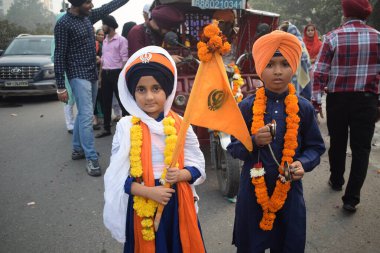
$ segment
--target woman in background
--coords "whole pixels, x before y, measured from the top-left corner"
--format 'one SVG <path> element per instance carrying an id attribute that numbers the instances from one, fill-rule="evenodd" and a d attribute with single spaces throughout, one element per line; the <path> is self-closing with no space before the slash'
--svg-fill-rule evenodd
<path id="1" fill-rule="evenodd" d="M 311 23 L 309 23 L 304 29 L 303 41 L 304 41 L 310 57 L 311 64 L 314 64 L 315 61 L 320 49 L 322 44 L 320 40 L 319 39 L 317 30 L 315 25 Z"/>

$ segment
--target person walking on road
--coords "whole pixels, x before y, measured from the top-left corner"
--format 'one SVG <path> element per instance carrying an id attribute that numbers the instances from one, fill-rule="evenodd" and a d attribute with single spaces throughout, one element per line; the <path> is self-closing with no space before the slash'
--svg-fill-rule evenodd
<path id="1" fill-rule="evenodd" d="M 113 16 L 109 15 L 102 19 L 103 25 L 103 31 L 105 32 L 106 36 L 103 42 L 102 48 L 101 67 L 102 65 L 101 76 L 101 88 L 104 118 L 103 131 L 95 136 L 96 138 L 100 138 L 111 135 L 111 120 L 113 97 L 114 93 L 122 111 L 122 116 L 126 116 L 127 112 L 121 104 L 119 97 L 118 89 L 117 85 L 120 72 L 124 65 L 128 59 L 128 42 L 124 37 L 117 34 L 115 30 L 118 26 L 117 22 Z"/>
<path id="2" fill-rule="evenodd" d="M 58 20 L 54 29 L 55 43 L 55 54 L 54 65 L 58 89 L 57 94 L 60 101 L 66 102 L 68 98 L 67 91 L 65 88 L 64 75 L 66 73 L 75 98 L 78 111 L 74 126 L 72 160 L 87 159 L 86 167 L 87 173 L 91 176 L 101 176 L 101 170 L 98 159 L 98 154 L 95 149 L 93 130 L 93 116 L 94 108 L 97 92 L 97 81 L 96 54 L 95 39 L 92 25 L 99 20 L 128 2 L 128 0 L 115 0 L 96 9 L 92 10 L 93 7 L 92 0 L 68 0 L 73 5 L 62 18 Z"/>
<path id="3" fill-rule="evenodd" d="M 72 94 L 71 88 L 66 75 L 65 76 L 65 88 L 67 91 L 67 100 L 64 104 L 64 112 L 66 127 L 69 134 L 73 134 L 73 130 L 75 121 L 74 108 L 75 104 L 75 100 Z M 51 46 L 51 58 L 52 62 L 54 62 L 55 42 L 55 40 L 53 40 Z M 67 13 L 62 10 L 56 17 L 56 21 L 58 21 L 65 13 Z"/>
<path id="4" fill-rule="evenodd" d="M 101 83 L 101 78 L 99 74 L 98 76 L 99 78 L 98 83 L 98 87 L 96 101 L 94 106 L 94 110 L 93 129 L 96 130 L 100 130 L 101 128 L 99 122 L 99 118 L 103 118 L 102 104 Z M 101 29 L 97 29 L 95 33 L 96 51 L 96 64 L 98 72 L 99 73 L 101 73 L 101 64 L 102 46 L 104 38 L 104 31 Z"/>
<path id="5" fill-rule="evenodd" d="M 372 11 L 372 7 L 368 0 L 342 0 L 344 19 L 343 25 L 325 35 L 320 52 L 315 64 L 314 75 L 314 88 L 318 88 L 313 94 L 321 93 L 327 86 L 326 108 L 327 114 L 327 125 L 330 138 L 330 147 L 328 152 L 330 168 L 330 177 L 328 183 L 334 191 L 341 191 L 345 182 L 344 175 L 346 167 L 346 150 L 349 135 L 352 156 L 351 169 L 343 198 L 343 209 L 349 212 L 355 212 L 360 201 L 360 192 L 366 177 L 371 149 L 371 143 L 374 133 L 376 118 L 379 112 L 380 74 L 380 32 L 364 23 Z"/>

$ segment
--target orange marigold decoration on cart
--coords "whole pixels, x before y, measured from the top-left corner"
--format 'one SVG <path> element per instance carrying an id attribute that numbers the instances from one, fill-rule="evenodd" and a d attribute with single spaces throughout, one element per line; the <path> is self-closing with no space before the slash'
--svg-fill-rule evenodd
<path id="1" fill-rule="evenodd" d="M 265 170 L 260 164 L 251 169 L 252 184 L 255 186 L 255 192 L 258 204 L 261 205 L 263 212 L 263 216 L 259 226 L 263 230 L 272 230 L 274 221 L 276 217 L 276 212 L 280 210 L 284 204 L 291 186 L 290 181 L 284 181 L 283 168 L 285 162 L 292 163 L 295 152 L 298 145 L 297 138 L 300 119 L 298 115 L 299 108 L 298 103 L 298 99 L 295 94 L 296 90 L 292 84 L 288 84 L 289 93 L 285 99 L 285 111 L 287 115 L 286 120 L 286 130 L 284 138 L 284 147 L 282 153 L 281 165 L 278 169 L 280 174 L 279 174 L 274 191 L 271 197 L 269 197 L 264 176 Z M 251 130 L 252 134 L 256 134 L 259 128 L 264 127 L 264 116 L 266 109 L 266 103 L 267 99 L 264 88 L 259 88 L 256 93 L 256 96 L 252 110 L 253 110 L 253 120 Z"/>
<path id="2" fill-rule="evenodd" d="M 213 53 L 218 52 L 222 55 L 227 53 L 231 50 L 231 46 L 227 39 L 225 35 L 223 35 L 218 26 L 218 21 L 214 21 L 205 27 L 201 36 L 200 40 L 197 45 L 198 51 L 198 56 L 201 61 L 206 62 L 210 61 L 212 57 Z"/>
<path id="3" fill-rule="evenodd" d="M 244 83 L 244 81 L 242 77 L 241 76 L 240 71 L 237 65 L 233 63 L 232 63 L 228 65 L 233 68 L 234 72 L 234 74 L 232 78 L 232 92 L 235 99 L 237 103 L 240 103 L 242 101 L 243 97 L 243 95 L 241 91 L 241 87 Z"/>

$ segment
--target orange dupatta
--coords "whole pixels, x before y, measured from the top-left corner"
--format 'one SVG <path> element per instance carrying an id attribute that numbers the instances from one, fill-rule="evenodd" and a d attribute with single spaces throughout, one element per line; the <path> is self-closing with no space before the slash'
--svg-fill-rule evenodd
<path id="1" fill-rule="evenodd" d="M 190 186 L 188 182 L 178 182 L 177 187 L 179 222 L 180 236 L 183 253 L 193 253 L 195 252 L 204 253 L 205 249 L 198 225 L 198 221 L 194 203 L 194 197 Z M 154 187 L 155 185 L 151 159 L 152 156 L 151 151 L 151 138 L 149 129 L 147 125 L 141 121 L 140 124 L 143 131 L 143 139 L 141 156 L 143 171 L 143 180 L 145 186 Z M 155 253 L 155 240 L 149 241 L 144 240 L 142 234 L 141 218 L 137 216 L 136 212 L 134 212 L 134 234 L 135 238 L 134 240 L 135 244 L 134 251 L 136 253 Z M 170 111 L 168 116 L 172 116 L 175 120 L 175 127 L 179 133 L 179 130 L 182 120 L 175 112 Z M 179 158 L 179 168 L 183 170 L 184 164 L 184 153 L 182 149 Z"/>

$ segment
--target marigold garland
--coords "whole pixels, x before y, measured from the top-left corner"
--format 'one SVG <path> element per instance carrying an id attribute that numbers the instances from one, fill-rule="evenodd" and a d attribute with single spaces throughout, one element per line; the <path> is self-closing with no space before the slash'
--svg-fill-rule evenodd
<path id="1" fill-rule="evenodd" d="M 288 84 L 289 93 L 285 99 L 285 111 L 287 115 L 286 120 L 286 130 L 284 138 L 284 147 L 282 153 L 281 167 L 278 168 L 280 175 L 276 182 L 276 185 L 273 193 L 271 197 L 268 196 L 267 186 L 263 175 L 252 176 L 252 183 L 255 187 L 255 192 L 258 204 L 261 205 L 263 212 L 263 216 L 259 226 L 263 230 L 272 230 L 274 221 L 276 217 L 275 213 L 282 208 L 284 204 L 291 186 L 290 182 L 286 182 L 281 179 L 283 172 L 282 168 L 285 162 L 292 163 L 295 151 L 298 146 L 297 138 L 300 119 L 298 115 L 299 108 L 298 103 L 298 99 L 295 94 L 296 90 L 292 84 Z M 264 127 L 264 116 L 266 109 L 266 105 L 267 99 L 264 88 L 261 88 L 256 91 L 256 96 L 252 110 L 253 110 L 253 120 L 251 130 L 252 134 L 256 134 L 259 128 Z"/>
<path id="2" fill-rule="evenodd" d="M 133 208 L 138 216 L 142 218 L 141 224 L 143 229 L 142 228 L 143 239 L 149 241 L 156 239 L 153 224 L 153 218 L 156 212 L 158 205 L 156 201 L 139 196 L 133 196 L 134 201 Z M 130 175 L 139 180 L 135 180 L 142 183 L 143 169 L 141 159 L 142 135 L 142 128 L 140 125 L 140 119 L 136 117 L 132 117 L 132 126 L 130 130 L 131 149 L 130 152 Z M 167 167 L 170 165 L 177 138 L 177 131 L 174 126 L 175 120 L 170 116 L 163 119 L 164 131 L 166 136 L 165 141 L 166 144 L 164 152 L 164 162 Z M 160 178 L 160 183 L 165 184 L 167 168 L 165 168 Z"/>
<path id="3" fill-rule="evenodd" d="M 232 78 L 232 91 L 234 98 L 237 103 L 239 103 L 242 101 L 243 97 L 243 95 L 241 91 L 241 86 L 244 85 L 244 81 L 242 77 L 241 76 L 240 71 L 237 65 L 235 64 L 229 64 L 229 66 L 233 68 L 234 72 L 234 74 Z"/>
<path id="4" fill-rule="evenodd" d="M 227 53 L 231 50 L 231 46 L 227 39 L 225 35 L 223 35 L 218 26 L 218 21 L 214 21 L 214 22 L 208 25 L 204 28 L 203 33 L 200 37 L 200 40 L 197 45 L 198 51 L 198 56 L 201 61 L 206 62 L 210 61 L 212 57 L 213 53 L 217 52 L 223 55 Z"/>

